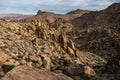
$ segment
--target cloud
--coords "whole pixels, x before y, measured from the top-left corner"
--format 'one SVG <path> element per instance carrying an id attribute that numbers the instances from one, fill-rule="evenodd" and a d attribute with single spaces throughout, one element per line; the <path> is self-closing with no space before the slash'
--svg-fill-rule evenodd
<path id="1" fill-rule="evenodd" d="M 78 9 L 93 10 L 100 10 L 106 8 L 106 7 L 114 2 L 120 2 L 120 0 L 0 0 L 0 13 L 21 13 L 26 14 L 24 13 L 29 14 L 36 13 L 39 9 L 42 10 L 52 11 L 58 13 L 65 13 L 72 10 L 76 9 L 80 8 Z"/>

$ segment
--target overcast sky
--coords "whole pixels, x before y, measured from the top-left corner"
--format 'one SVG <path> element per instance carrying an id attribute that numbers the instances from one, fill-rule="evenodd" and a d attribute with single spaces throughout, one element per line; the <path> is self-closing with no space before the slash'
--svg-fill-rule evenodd
<path id="1" fill-rule="evenodd" d="M 120 2 L 120 0 L 0 0 L 0 13 L 14 13 L 29 14 L 33 14 L 37 13 L 38 10 L 53 11 L 51 12 L 61 13 L 65 13 L 69 11 L 77 9 L 92 10 L 100 10 L 105 8 L 114 2 Z"/>

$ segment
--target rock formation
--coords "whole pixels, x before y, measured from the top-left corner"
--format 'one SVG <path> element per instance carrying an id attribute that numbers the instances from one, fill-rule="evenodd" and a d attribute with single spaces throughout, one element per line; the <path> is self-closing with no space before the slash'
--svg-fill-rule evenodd
<path id="1" fill-rule="evenodd" d="M 94 79 L 101 80 L 105 79 L 107 80 L 116 79 L 114 80 L 120 79 L 119 75 L 120 71 L 120 57 L 119 59 L 120 53 L 119 55 L 120 49 L 120 32 L 119 19 L 120 7 L 120 3 L 114 3 L 106 9 L 100 11 L 96 11 L 76 10 L 63 15 L 64 14 L 57 14 L 50 12 L 40 11 L 34 16 L 29 17 L 24 19 L 8 21 L 4 19 L 0 19 L 0 79 L 3 80 L 52 80 L 56 79 L 65 80 L 96 80 Z"/>
<path id="2" fill-rule="evenodd" d="M 12 70 L 5 75 L 1 80 L 11 80 L 9 79 L 16 80 L 57 80 L 55 79 L 62 80 L 74 80 L 72 78 L 68 77 L 63 74 L 59 74 L 47 71 L 41 69 L 40 71 L 40 69 L 32 68 L 24 66 L 21 66 L 17 67 Z"/>

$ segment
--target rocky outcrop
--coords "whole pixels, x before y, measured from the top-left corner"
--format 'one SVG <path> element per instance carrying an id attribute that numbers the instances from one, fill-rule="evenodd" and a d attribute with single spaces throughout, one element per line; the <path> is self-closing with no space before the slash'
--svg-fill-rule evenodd
<path id="1" fill-rule="evenodd" d="M 120 46 L 120 45 L 119 41 L 120 37 L 119 33 L 113 30 L 114 29 L 100 27 L 98 28 L 91 28 L 79 31 L 78 34 L 79 35 L 78 38 L 75 38 L 75 41 L 74 41 L 77 48 L 81 50 L 87 51 L 98 55 L 107 60 L 111 60 L 110 59 L 119 55 L 119 49 L 118 49 Z"/>
<path id="2" fill-rule="evenodd" d="M 75 47 L 73 41 L 67 38 L 66 32 L 62 32 L 59 37 L 60 44 L 65 51 L 69 54 L 72 55 L 77 56 L 76 48 Z"/>
<path id="3" fill-rule="evenodd" d="M 41 69 L 40 71 L 40 69 L 32 68 L 25 66 L 19 66 L 15 68 L 9 72 L 1 79 L 0 80 L 54 80 L 58 79 L 59 80 L 73 80 L 73 79 L 62 74 L 59 74 L 47 71 Z"/>
<path id="4" fill-rule="evenodd" d="M 78 30 L 82 29 L 85 29 L 91 27 L 109 27 L 118 31 L 119 33 L 120 31 L 120 22 L 119 24 L 120 17 L 119 12 L 120 14 L 120 3 L 113 3 L 113 4 L 104 10 L 99 11 L 91 12 L 87 14 L 84 14 L 84 15 L 73 20 L 72 23 L 77 30 L 80 29 Z"/>
<path id="5" fill-rule="evenodd" d="M 63 69 L 63 73 L 71 77 L 75 80 L 79 80 L 86 78 L 90 78 L 96 76 L 96 71 L 95 73 L 94 69 L 89 66 L 77 65 L 72 64 L 68 66 L 65 66 Z M 84 77 L 85 78 L 83 78 L 83 77 Z"/>
<path id="6" fill-rule="evenodd" d="M 70 76 L 79 76 L 86 75 L 90 77 L 91 76 L 95 76 L 96 74 L 94 70 L 93 68 L 92 70 L 92 68 L 88 66 L 76 65 L 71 65 L 68 67 L 64 67 L 63 71 L 65 75 L 66 74 Z"/>
<path id="7" fill-rule="evenodd" d="M 92 52 L 90 53 L 98 55 L 103 59 L 100 61 L 105 61 L 106 65 L 102 64 L 105 66 L 96 68 L 94 69 L 99 73 L 96 77 L 89 79 L 91 80 L 95 79 L 98 80 L 106 79 L 104 80 L 118 79 L 120 78 L 119 75 L 120 70 L 119 67 L 119 60 L 118 56 L 120 56 L 119 54 L 120 50 L 119 51 L 120 45 L 120 23 L 119 25 L 120 18 L 120 14 L 119 16 L 120 10 L 120 3 L 113 3 L 113 4 L 108 7 L 109 8 L 103 9 L 105 10 L 91 12 L 87 14 L 82 15 L 82 16 L 77 18 L 72 21 L 74 28 L 76 30 L 71 33 L 73 37 L 73 41 L 77 49 L 81 50 L 79 51 L 83 51 Z M 87 59 L 83 61 L 86 61 L 90 59 Z M 116 74 L 116 78 L 115 76 L 114 74 Z M 80 59 L 82 60 L 81 57 Z M 93 62 L 95 61 L 94 59 Z M 110 76 L 112 77 L 107 77 Z M 79 63 L 81 63 L 80 61 Z"/>
<path id="8" fill-rule="evenodd" d="M 35 16 L 28 17 L 24 19 L 18 20 L 19 21 L 15 20 L 12 22 L 19 22 L 17 21 L 22 22 L 28 22 L 34 20 L 38 20 L 51 27 L 53 27 L 59 31 L 63 31 L 70 32 L 72 30 L 73 26 L 71 23 L 72 20 L 76 18 L 81 16 L 86 13 L 88 13 L 90 12 L 85 10 L 81 10 L 77 9 L 79 10 L 72 11 L 66 14 L 58 14 L 51 12 L 43 11 L 39 10 Z"/>
<path id="9" fill-rule="evenodd" d="M 84 72 L 87 76 L 91 77 L 89 76 L 95 76 L 96 74 L 96 73 L 93 68 L 89 67 L 90 66 L 85 66 L 84 68 Z"/>
<path id="10" fill-rule="evenodd" d="M 17 66 L 24 65 L 31 67 L 41 68 L 45 68 L 45 70 L 49 71 L 53 70 L 51 71 L 61 70 L 62 72 L 61 68 L 67 66 L 65 65 L 74 64 L 86 65 L 95 66 L 100 66 L 107 63 L 101 58 L 90 54 L 89 56 L 87 52 L 85 52 L 83 53 L 76 49 L 74 42 L 70 38 L 69 40 L 67 32 L 63 31 L 59 31 L 53 27 L 48 27 L 50 26 L 46 25 L 38 20 L 33 20 L 29 22 L 13 22 L 1 21 L 0 24 L 0 31 L 1 37 L 0 35 L 1 53 L 1 62 L 2 62 L 0 66 L 2 71 L 0 71 L 1 73 L 5 73 L 4 74 L 0 74 L 1 75 L 3 76 L 12 68 Z M 9 67 L 11 68 L 7 68 L 8 67 Z"/>
<path id="11" fill-rule="evenodd" d="M 56 30 L 61 31 L 69 32 L 72 31 L 73 27 L 73 25 L 69 22 L 66 20 L 62 18 L 59 18 L 55 20 L 54 23 L 48 24 L 51 26 L 55 28 Z"/>
<path id="12" fill-rule="evenodd" d="M 93 66 L 103 66 L 107 64 L 107 60 L 99 56 L 94 54 L 94 53 L 87 52 L 79 51 L 77 55 L 76 62 L 78 64 L 88 65 Z"/>

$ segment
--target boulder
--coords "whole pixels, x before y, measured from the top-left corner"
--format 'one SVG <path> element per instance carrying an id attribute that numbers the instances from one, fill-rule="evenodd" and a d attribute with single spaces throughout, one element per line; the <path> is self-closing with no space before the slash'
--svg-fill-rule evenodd
<path id="1" fill-rule="evenodd" d="M 73 79 L 62 74 L 59 74 L 47 71 L 34 68 L 32 68 L 25 66 L 19 66 L 15 68 L 8 72 L 1 80 L 73 80 Z"/>
<path id="2" fill-rule="evenodd" d="M 0 49 L 0 62 L 2 62 L 6 61 L 9 57 L 4 51 Z"/>
<path id="3" fill-rule="evenodd" d="M 90 66 L 76 65 L 72 64 L 74 65 L 67 66 L 63 68 L 63 73 L 69 76 L 76 77 L 74 76 L 79 76 L 80 77 L 86 75 L 87 77 L 91 77 L 96 75 L 96 73 L 93 68 L 90 67 Z"/>
<path id="4" fill-rule="evenodd" d="M 94 70 L 95 69 L 90 68 L 92 67 L 86 66 L 84 68 L 84 73 L 88 76 L 95 76 L 96 74 Z"/>
<path id="5" fill-rule="evenodd" d="M 43 66 L 44 66 L 46 70 L 50 70 L 51 66 L 51 59 L 45 54 L 41 54 L 41 56 L 43 59 Z"/>

